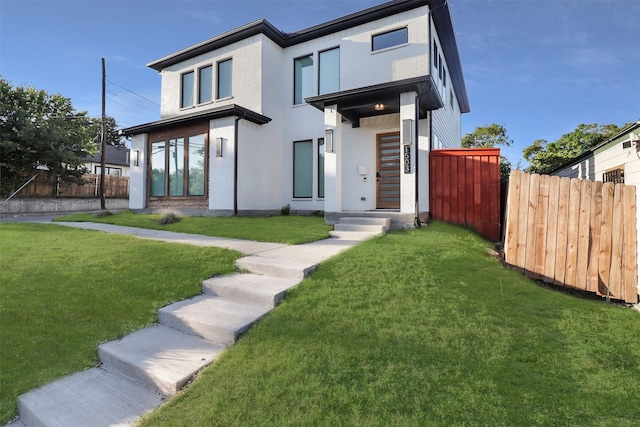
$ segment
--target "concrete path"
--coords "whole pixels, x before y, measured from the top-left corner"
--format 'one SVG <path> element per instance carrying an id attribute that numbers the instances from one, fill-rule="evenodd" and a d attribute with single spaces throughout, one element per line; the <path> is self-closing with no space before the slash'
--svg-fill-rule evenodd
<path id="1" fill-rule="evenodd" d="M 161 308 L 158 312 L 158 324 L 98 346 L 99 366 L 62 378 L 44 386 L 21 395 L 18 400 L 20 418 L 7 427 L 127 426 L 135 424 L 141 416 L 157 407 L 184 387 L 196 373 L 211 363 L 242 334 L 277 305 L 289 289 L 297 285 L 316 268 L 319 263 L 364 240 L 388 230 L 388 220 L 377 228 L 364 231 L 357 226 L 344 228 L 337 232 L 332 232 L 332 238 L 301 245 L 290 245 L 221 238 L 93 223 L 54 223 L 58 225 L 135 236 L 141 238 L 201 246 L 212 246 L 235 250 L 247 255 L 236 262 L 241 272 L 205 280 L 202 284 L 203 294 Z"/>

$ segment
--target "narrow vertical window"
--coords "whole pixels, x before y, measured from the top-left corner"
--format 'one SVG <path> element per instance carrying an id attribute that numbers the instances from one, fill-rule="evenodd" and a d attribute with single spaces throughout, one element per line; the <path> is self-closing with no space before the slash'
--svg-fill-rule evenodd
<path id="1" fill-rule="evenodd" d="M 213 66 L 207 66 L 199 69 L 198 84 L 199 91 L 198 92 L 198 103 L 204 103 L 212 101 L 213 81 Z"/>
<path id="2" fill-rule="evenodd" d="M 188 196 L 205 196 L 205 136 L 203 133 L 202 135 L 190 136 L 188 142 Z"/>
<path id="3" fill-rule="evenodd" d="M 319 90 L 318 94 L 323 94 L 337 92 L 340 90 L 339 78 L 340 76 L 340 48 L 335 48 L 333 49 L 324 51 L 319 53 Z"/>
<path id="4" fill-rule="evenodd" d="M 182 74 L 181 79 L 181 108 L 193 106 L 194 102 L 194 72 L 192 71 L 187 73 Z"/>
<path id="5" fill-rule="evenodd" d="M 305 98 L 313 95 L 313 60 L 311 55 L 294 59 L 294 104 L 303 104 Z"/>
<path id="6" fill-rule="evenodd" d="M 442 75 L 443 65 L 441 56 L 439 56 L 438 65 L 438 75 L 439 79 L 442 79 Z"/>
<path id="7" fill-rule="evenodd" d="M 324 138 L 320 138 L 318 141 L 318 198 L 324 198 L 324 167 L 325 151 L 325 147 Z"/>
<path id="8" fill-rule="evenodd" d="M 227 59 L 229 60 L 222 61 L 218 63 L 217 72 L 218 72 L 217 81 L 217 99 L 221 99 L 233 96 L 232 95 L 232 59 Z"/>
<path id="9" fill-rule="evenodd" d="M 165 144 L 164 140 L 159 142 L 155 142 L 151 144 L 151 197 L 163 197 L 165 194 Z"/>
<path id="10" fill-rule="evenodd" d="M 443 86 L 446 87 L 447 85 L 447 74 L 446 69 L 443 65 Z"/>
<path id="11" fill-rule="evenodd" d="M 307 141 L 298 141 L 294 142 L 294 158 L 293 173 L 294 171 L 293 194 L 294 197 L 301 197 L 308 198 L 312 197 L 313 185 L 313 142 L 309 140 Z"/>
<path id="12" fill-rule="evenodd" d="M 434 39 L 433 44 L 433 63 L 434 69 L 437 69 L 438 67 L 438 49 L 436 41 Z"/>
<path id="13" fill-rule="evenodd" d="M 184 138 L 169 139 L 169 159 L 168 172 L 169 192 L 169 196 L 184 196 Z"/>

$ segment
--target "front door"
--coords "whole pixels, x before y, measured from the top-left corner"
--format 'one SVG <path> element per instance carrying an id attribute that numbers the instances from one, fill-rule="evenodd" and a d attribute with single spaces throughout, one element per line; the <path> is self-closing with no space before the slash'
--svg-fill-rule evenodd
<path id="1" fill-rule="evenodd" d="M 377 179 L 376 189 L 377 193 L 377 209 L 400 209 L 400 168 L 401 164 L 400 147 L 400 132 L 392 132 L 394 133 L 377 134 L 377 171 L 376 175 Z"/>

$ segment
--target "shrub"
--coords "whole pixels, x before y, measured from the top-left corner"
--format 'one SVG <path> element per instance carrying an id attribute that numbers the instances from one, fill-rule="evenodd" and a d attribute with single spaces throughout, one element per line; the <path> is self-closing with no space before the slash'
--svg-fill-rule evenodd
<path id="1" fill-rule="evenodd" d="M 282 207 L 281 210 L 281 215 L 284 216 L 288 216 L 290 213 L 290 209 L 291 209 L 289 204 L 286 204 L 288 205 Z"/>
<path id="2" fill-rule="evenodd" d="M 158 224 L 165 225 L 179 222 L 182 218 L 181 216 L 173 212 L 170 212 L 165 214 L 158 220 Z"/>
<path id="3" fill-rule="evenodd" d="M 114 212 L 107 210 L 102 210 L 98 212 L 97 212 L 94 214 L 93 215 L 94 218 L 101 218 L 114 215 Z"/>

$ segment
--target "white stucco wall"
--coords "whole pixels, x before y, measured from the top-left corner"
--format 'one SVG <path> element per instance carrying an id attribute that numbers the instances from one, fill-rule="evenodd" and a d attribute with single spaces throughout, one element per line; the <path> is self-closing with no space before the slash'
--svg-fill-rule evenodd
<path id="1" fill-rule="evenodd" d="M 233 213 L 234 207 L 234 173 L 235 165 L 234 161 L 235 149 L 235 117 L 228 117 L 210 121 L 209 142 L 209 209 L 220 214 L 229 214 Z M 222 157 L 216 157 L 216 138 L 222 138 Z"/>
<path id="2" fill-rule="evenodd" d="M 144 134 L 139 134 L 131 137 L 131 154 L 130 179 L 129 183 L 130 187 L 129 208 L 132 209 L 142 209 L 146 208 L 146 180 L 147 176 L 146 159 L 147 135 L 146 133 Z M 138 166 L 133 166 L 134 151 L 139 151 Z"/>

